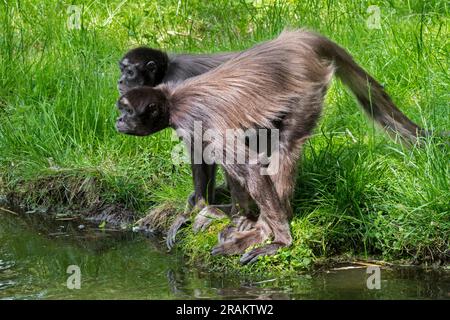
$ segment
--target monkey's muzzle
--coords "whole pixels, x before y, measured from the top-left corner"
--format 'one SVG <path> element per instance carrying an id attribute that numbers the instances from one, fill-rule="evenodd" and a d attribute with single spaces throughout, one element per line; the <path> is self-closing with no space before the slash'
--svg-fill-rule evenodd
<path id="1" fill-rule="evenodd" d="M 119 117 L 116 121 L 116 126 L 115 124 L 116 129 L 118 132 L 126 134 L 129 133 L 130 130 L 129 129 L 125 122 L 124 122 L 122 117 Z"/>

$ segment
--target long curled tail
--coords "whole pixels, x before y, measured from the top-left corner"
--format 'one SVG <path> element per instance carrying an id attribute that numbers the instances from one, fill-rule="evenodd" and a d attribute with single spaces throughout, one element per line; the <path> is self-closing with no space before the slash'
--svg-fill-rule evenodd
<path id="1" fill-rule="evenodd" d="M 336 74 L 351 90 L 368 115 L 374 119 L 384 128 L 391 133 L 398 134 L 406 140 L 415 144 L 419 137 L 427 135 L 425 131 L 413 122 L 399 110 L 381 85 L 353 60 L 352 56 L 344 49 L 330 40 L 318 34 L 312 33 L 310 40 L 312 46 L 319 56 L 328 60 L 333 61 L 336 67 Z"/>

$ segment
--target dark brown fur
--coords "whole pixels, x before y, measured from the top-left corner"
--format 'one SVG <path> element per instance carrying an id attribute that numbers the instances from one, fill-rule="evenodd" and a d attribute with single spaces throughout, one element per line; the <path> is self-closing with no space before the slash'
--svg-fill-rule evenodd
<path id="1" fill-rule="evenodd" d="M 242 254 L 248 248 L 270 239 L 271 243 L 245 253 L 241 259 L 242 264 L 254 262 L 260 255 L 273 254 L 281 247 L 290 245 L 292 240 L 289 228 L 291 213 L 290 201 L 292 196 L 295 179 L 295 171 L 302 145 L 310 135 L 320 116 L 324 97 L 333 74 L 337 75 L 351 89 L 369 115 L 389 131 L 397 133 L 405 139 L 414 142 L 421 133 L 421 129 L 400 112 L 380 85 L 357 64 L 346 51 L 326 38 L 311 32 L 300 30 L 283 32 L 278 38 L 255 46 L 211 71 L 178 84 L 170 83 L 153 88 L 142 88 L 131 90 L 119 100 L 128 103 L 131 108 L 142 104 L 141 100 L 150 105 L 150 110 L 166 110 L 170 116 L 166 124 L 183 131 L 183 139 L 192 138 L 194 121 L 201 121 L 204 129 L 215 129 L 224 139 L 225 129 L 276 128 L 280 129 L 280 151 L 272 155 L 272 161 L 279 159 L 279 171 L 273 175 L 261 175 L 262 164 L 235 164 L 221 163 L 229 178 L 242 187 L 239 193 L 257 204 L 260 213 L 256 222 L 247 219 L 227 228 L 221 235 L 222 241 L 213 249 L 212 254 Z M 235 152 L 234 145 L 226 144 L 223 151 Z M 143 94 L 147 98 L 142 98 L 132 99 Z M 162 120 L 168 117 L 164 114 L 160 114 Z"/>

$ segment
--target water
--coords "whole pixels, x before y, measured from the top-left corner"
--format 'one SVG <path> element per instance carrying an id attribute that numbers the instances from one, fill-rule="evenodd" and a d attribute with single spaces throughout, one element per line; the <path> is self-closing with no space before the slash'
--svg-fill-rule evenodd
<path id="1" fill-rule="evenodd" d="M 427 271 L 416 268 L 406 268 L 398 270 L 381 269 L 381 289 L 368 290 L 366 268 L 330 271 L 285 278 L 251 279 L 244 277 L 207 273 L 185 267 L 181 258 L 175 254 L 168 254 L 157 239 L 150 239 L 136 233 L 101 230 L 94 226 L 87 226 L 79 230 L 80 221 L 49 221 L 37 215 L 31 214 L 18 217 L 8 213 L 0 212 L 0 299 L 202 299 L 206 298 L 225 299 L 415 299 L 450 299 L 450 271 Z M 79 266 L 81 273 L 81 289 L 67 289 L 67 278 L 72 275 L 65 272 L 70 265 Z"/>

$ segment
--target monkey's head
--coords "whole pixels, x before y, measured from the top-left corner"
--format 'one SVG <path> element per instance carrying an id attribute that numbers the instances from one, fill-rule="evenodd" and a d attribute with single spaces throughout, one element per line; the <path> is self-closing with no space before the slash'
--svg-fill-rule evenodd
<path id="1" fill-rule="evenodd" d="M 167 70 L 168 61 L 168 57 L 166 53 L 158 50 L 145 47 L 141 47 L 130 50 L 119 62 L 119 66 L 121 73 L 121 75 L 118 81 L 118 89 L 121 95 L 133 88 L 140 86 L 155 86 L 161 83 Z"/>
<path id="2" fill-rule="evenodd" d="M 120 115 L 116 122 L 116 128 L 119 132 L 130 135 L 143 136 L 149 135 L 159 131 L 169 126 L 169 115 L 166 96 L 161 90 L 149 87 L 139 87 L 128 91 L 120 97 L 117 103 L 117 106 L 121 114 Z"/>

